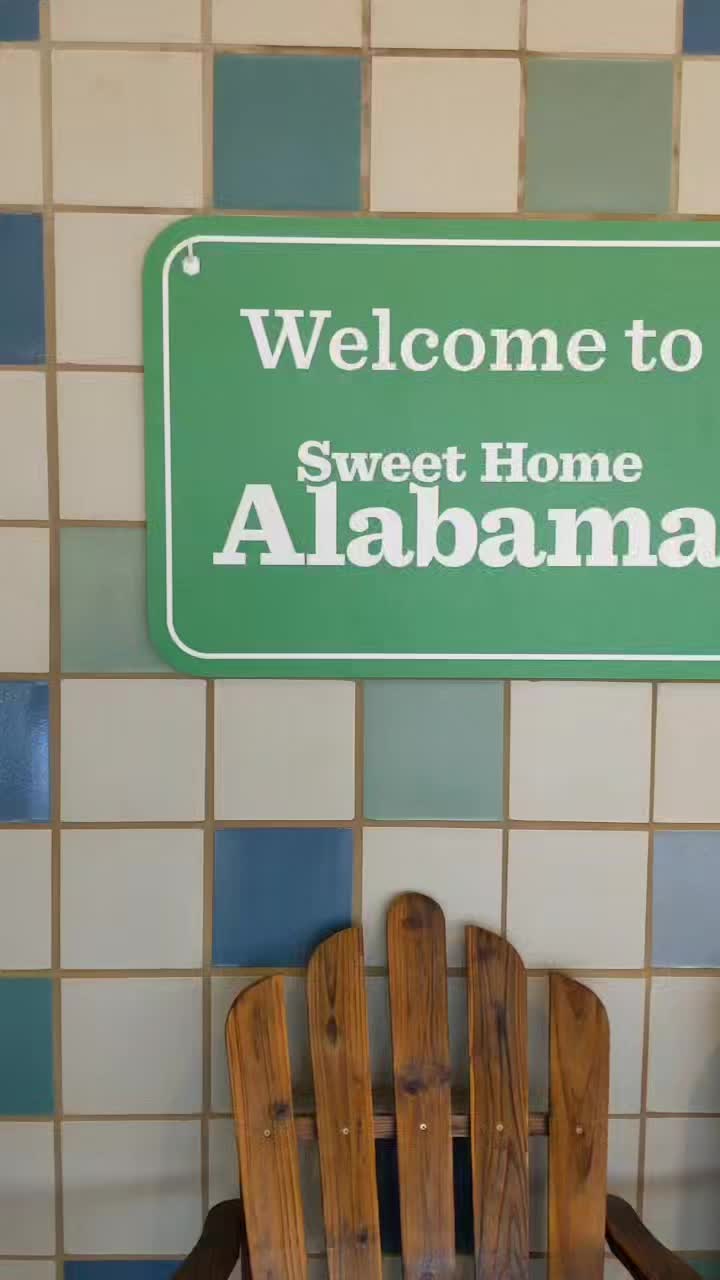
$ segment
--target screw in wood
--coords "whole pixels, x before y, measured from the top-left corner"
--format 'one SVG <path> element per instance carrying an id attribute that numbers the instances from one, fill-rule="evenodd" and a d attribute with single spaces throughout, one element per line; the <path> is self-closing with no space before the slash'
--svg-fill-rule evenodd
<path id="1" fill-rule="evenodd" d="M 350 1131 L 348 1127 L 343 1127 L 342 1129 L 342 1133 L 344 1136 L 348 1136 Z"/>
<path id="2" fill-rule="evenodd" d="M 264 1137 L 268 1139 L 271 1135 L 271 1130 L 269 1129 L 265 1129 L 264 1132 Z"/>
<path id="3" fill-rule="evenodd" d="M 427 1131 L 428 1127 L 427 1123 L 422 1122 L 419 1126 L 420 1130 L 424 1132 L 425 1131 Z"/>
<path id="4" fill-rule="evenodd" d="M 502 1122 L 498 1122 L 496 1126 L 496 1128 L 497 1132 L 502 1133 L 504 1130 L 504 1125 Z"/>
<path id="5" fill-rule="evenodd" d="M 577 1125 L 575 1129 L 576 1135 L 580 1136 L 584 1134 L 584 1129 L 582 1125 Z"/>

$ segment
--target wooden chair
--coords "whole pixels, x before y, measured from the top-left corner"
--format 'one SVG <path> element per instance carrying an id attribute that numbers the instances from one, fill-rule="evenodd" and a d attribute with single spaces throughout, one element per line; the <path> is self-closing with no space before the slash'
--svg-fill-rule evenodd
<path id="1" fill-rule="evenodd" d="M 227 1280 L 240 1256 L 244 1274 L 256 1280 L 306 1280 L 307 1265 L 297 1141 L 318 1141 L 329 1280 L 382 1280 L 382 1263 L 374 1144 L 378 1137 L 396 1137 L 403 1267 L 405 1280 L 448 1280 L 456 1273 L 452 1137 L 469 1136 L 471 1145 L 475 1273 L 479 1280 L 528 1280 L 528 1134 L 549 1132 L 549 1280 L 602 1280 L 605 1240 L 636 1280 L 698 1280 L 695 1272 L 650 1235 L 627 1203 L 606 1194 L 610 1030 L 605 1009 L 591 990 L 557 973 L 550 977 L 550 1116 L 528 1114 L 526 971 L 518 953 L 499 936 L 474 926 L 467 929 L 470 1096 L 464 1107 L 452 1106 L 448 1023 L 445 924 L 440 907 L 427 897 L 408 893 L 391 904 L 387 929 L 394 1079 L 394 1110 L 374 1112 L 371 1085 L 362 931 L 354 927 L 335 934 L 316 949 L 308 968 L 307 995 L 315 1100 L 314 1115 L 294 1109 L 282 977 L 261 980 L 238 995 L 227 1018 L 227 1043 L 243 1199 L 219 1204 L 210 1211 L 199 1243 L 177 1274 L 178 1280 Z"/>

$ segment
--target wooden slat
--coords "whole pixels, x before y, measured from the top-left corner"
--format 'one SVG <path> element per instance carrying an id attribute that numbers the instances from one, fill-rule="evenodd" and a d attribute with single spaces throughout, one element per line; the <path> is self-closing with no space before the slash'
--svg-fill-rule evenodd
<path id="1" fill-rule="evenodd" d="M 470 926 L 466 932 L 468 972 L 468 1016 L 470 1071 L 470 1109 L 476 1278 L 480 1280 L 527 1280 L 529 1265 L 527 982 L 525 968 L 517 952 L 498 935 Z"/>
<path id="2" fill-rule="evenodd" d="M 451 1131 L 451 1076 L 448 1027 L 445 924 L 441 908 L 429 898 L 410 893 L 394 901 L 388 914 L 388 951 L 399 1174 L 402 1246 L 405 1280 L 442 1280 L 453 1275 L 455 1263 L 452 1142 Z"/>
<path id="3" fill-rule="evenodd" d="M 291 1076 L 282 977 L 273 977 L 260 981 L 240 994 L 232 1006 L 225 1026 L 236 1135 L 252 1274 L 260 1280 L 305 1280 L 307 1267 L 298 1155 L 292 1104 Z"/>
<path id="4" fill-rule="evenodd" d="M 382 1263 L 375 1164 L 375 1150 L 362 931 L 354 927 L 335 934 L 317 948 L 309 963 L 307 988 L 310 1038 L 314 1079 L 329 1280 L 382 1280 Z"/>
<path id="5" fill-rule="evenodd" d="M 549 1280 L 602 1280 L 605 1223 L 609 1086 L 609 1031 L 607 1015 L 601 1002 L 589 989 L 559 974 L 550 977 L 550 1124 L 549 1161 Z"/>

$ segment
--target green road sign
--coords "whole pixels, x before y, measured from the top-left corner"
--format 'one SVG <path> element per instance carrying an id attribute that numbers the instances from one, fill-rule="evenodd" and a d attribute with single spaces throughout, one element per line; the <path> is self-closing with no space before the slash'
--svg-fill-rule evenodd
<path id="1" fill-rule="evenodd" d="M 720 672 L 720 568 L 716 523 L 720 499 L 720 229 L 714 224 L 442 221 L 225 217 L 182 221 L 160 235 L 145 261 L 145 303 L 149 617 L 154 643 L 167 661 L 186 672 L 221 676 L 715 678 Z"/>

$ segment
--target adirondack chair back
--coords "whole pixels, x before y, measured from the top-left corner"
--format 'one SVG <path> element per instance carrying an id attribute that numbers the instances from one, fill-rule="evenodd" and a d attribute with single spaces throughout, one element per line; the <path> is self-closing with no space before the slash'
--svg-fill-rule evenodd
<path id="1" fill-rule="evenodd" d="M 393 903 L 388 914 L 388 952 L 395 1104 L 394 1120 L 373 1115 L 362 931 L 351 927 L 318 946 L 308 966 L 307 996 L 315 1099 L 315 1122 L 295 1121 L 282 978 L 268 977 L 242 992 L 232 1005 L 227 1024 L 227 1044 L 250 1263 L 254 1280 L 306 1280 L 307 1267 L 297 1137 L 318 1136 L 329 1280 L 382 1280 L 382 1262 L 375 1164 L 375 1137 L 394 1132 L 397 1140 L 403 1267 L 406 1280 L 445 1280 L 455 1273 L 455 1248 L 452 1139 L 459 1126 L 453 1114 L 448 1023 L 445 924 L 440 906 L 424 895 L 405 894 Z M 478 1280 L 528 1280 L 528 1155 L 527 980 L 522 959 L 504 939 L 483 929 L 468 926 L 469 1131 L 472 1159 L 475 1269 Z M 605 1009 L 592 991 L 561 975 L 550 976 L 549 1280 L 603 1280 L 610 1036 Z"/>

